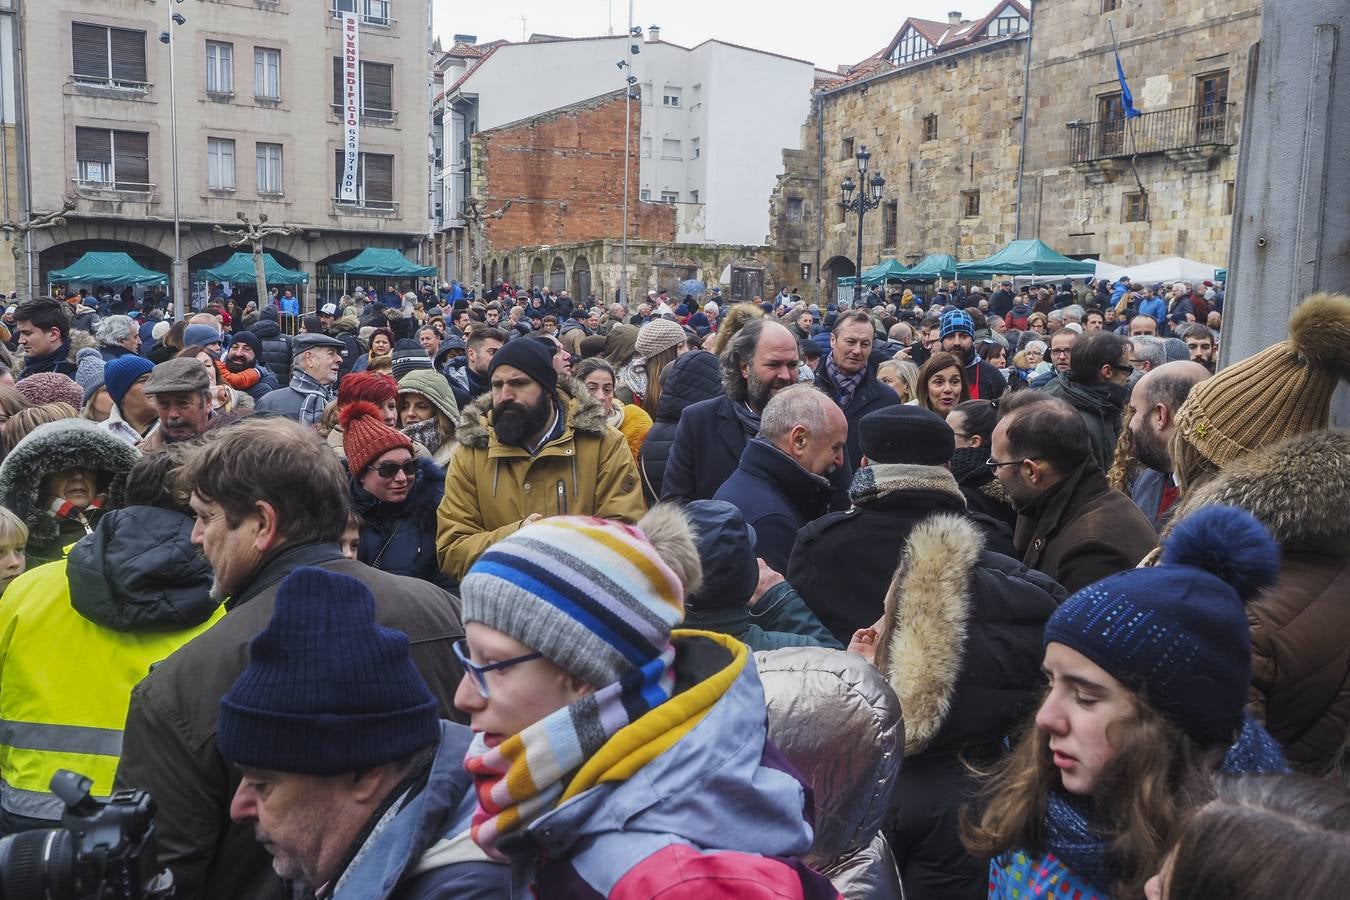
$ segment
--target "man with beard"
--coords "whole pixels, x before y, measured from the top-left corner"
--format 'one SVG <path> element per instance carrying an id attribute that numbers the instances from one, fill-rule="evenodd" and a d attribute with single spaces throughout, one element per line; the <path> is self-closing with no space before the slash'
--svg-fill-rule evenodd
<path id="1" fill-rule="evenodd" d="M 1092 332 L 1078 337 L 1073 349 L 1069 372 L 1054 379 L 1043 387 L 1046 393 L 1065 400 L 1080 412 L 1090 437 L 1092 451 L 1103 473 L 1110 469 L 1120 431 L 1123 412 L 1129 393 L 1125 385 L 1133 371 L 1130 359 L 1131 348 L 1127 338 L 1108 332 Z"/>
<path id="2" fill-rule="evenodd" d="M 1210 371 L 1198 361 L 1176 361 L 1153 368 L 1136 383 L 1130 397 L 1131 416 L 1129 425 L 1133 438 L 1135 456 L 1145 468 L 1138 474 L 1131 489 L 1131 498 L 1149 520 L 1160 530 L 1181 492 L 1174 478 L 1169 446 L 1176 429 L 1175 417 L 1194 386 L 1210 377 Z"/>
<path id="3" fill-rule="evenodd" d="M 437 554 L 442 570 L 458 582 L 486 547 L 531 521 L 550 515 L 588 515 L 634 523 L 643 515 L 644 506 L 635 462 L 624 435 L 607 424 L 607 416 L 583 385 L 557 372 L 553 364 L 554 351 L 544 342 L 527 338 L 510 341 L 493 355 L 488 370 L 490 393 L 464 407 L 456 436 L 460 445 L 449 462 L 443 499 L 438 509 Z"/>
<path id="4" fill-rule="evenodd" d="M 274 873 L 270 853 L 256 842 L 253 824 L 229 822 L 230 801 L 241 783 L 241 772 L 228 764 L 216 740 L 220 702 L 247 667 L 250 643 L 272 620 L 282 583 L 294 571 L 307 566 L 362 582 L 373 597 L 375 622 L 407 634 L 412 662 L 430 690 L 440 717 L 463 722 L 452 701 L 463 673 L 451 646 L 465 635 L 454 599 L 440 588 L 419 579 L 387 573 L 343 557 L 338 544 L 349 519 L 348 478 L 337 456 L 313 430 L 284 419 L 251 417 L 221 430 L 216 438 L 190 450 L 176 476 L 176 485 L 187 494 L 195 519 L 190 538 L 210 564 L 214 580 L 210 594 L 227 612 L 209 629 L 151 670 L 133 691 L 123 733 L 122 752 L 114 787 L 148 789 L 155 799 L 158 861 L 172 871 L 179 896 L 213 900 L 280 900 L 300 894 Z M 321 603 L 309 604 L 312 627 L 323 630 Z M 327 630 L 318 640 L 337 641 L 343 636 Z M 292 644 L 286 654 L 301 652 Z"/>
<path id="5" fill-rule="evenodd" d="M 965 380 L 970 392 L 970 399 L 996 400 L 1003 394 L 1008 384 L 999 370 L 981 359 L 975 347 L 974 339 L 975 325 L 971 315 L 962 309 L 951 309 L 944 313 L 941 319 L 940 330 L 941 349 L 954 355 L 965 366 Z"/>
<path id="6" fill-rule="evenodd" d="M 458 406 L 463 409 L 489 390 L 488 379 L 489 366 L 493 357 L 509 339 L 507 333 L 495 327 L 480 326 L 471 330 L 465 341 L 465 365 L 454 369 L 449 376 L 450 384 Z"/>
<path id="7" fill-rule="evenodd" d="M 1191 361 L 1201 364 L 1212 373 L 1215 368 L 1215 354 L 1216 350 L 1214 334 L 1206 325 L 1198 323 L 1189 323 L 1176 331 L 1176 336 L 1186 343 L 1190 356 Z"/>
<path id="8" fill-rule="evenodd" d="M 203 433 L 212 413 L 210 380 L 201 363 L 194 359 L 174 358 L 156 366 L 142 388 L 142 393 L 151 399 L 157 409 L 159 420 L 159 426 L 136 446 L 144 453 L 162 449 L 169 444 L 192 440 Z"/>
<path id="9" fill-rule="evenodd" d="M 1059 582 L 1070 593 L 1111 575 L 1136 566 L 1157 544 L 1157 533 L 1138 507 L 1123 494 L 1111 489 L 1092 455 L 1087 428 L 1075 407 L 1042 391 L 1021 391 L 1000 402 L 1000 419 L 992 434 L 990 466 L 1019 515 L 1013 543 L 1025 566 L 1037 569 Z"/>
<path id="10" fill-rule="evenodd" d="M 277 377 L 261 363 L 262 349 L 261 340 L 252 331 L 244 331 L 235 335 L 231 344 L 224 354 L 222 360 L 226 370 L 222 379 L 233 388 L 247 393 L 256 401 L 280 387 Z"/>
<path id="11" fill-rule="evenodd" d="M 661 500 L 686 501 L 711 498 L 736 469 L 747 442 L 760 432 L 760 417 L 771 398 L 781 390 L 798 383 L 799 349 L 794 335 L 784 326 L 768 319 L 753 318 L 734 334 L 720 360 L 724 395 L 692 404 L 680 415 L 663 477 Z M 845 496 L 853 468 L 846 462 L 831 479 L 836 489 L 836 501 Z"/>

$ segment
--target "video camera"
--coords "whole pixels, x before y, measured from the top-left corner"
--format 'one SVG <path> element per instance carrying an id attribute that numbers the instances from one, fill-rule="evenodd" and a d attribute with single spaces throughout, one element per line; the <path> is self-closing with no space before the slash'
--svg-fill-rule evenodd
<path id="1" fill-rule="evenodd" d="M 92 780 L 73 772 L 60 769 L 52 778 L 51 791 L 67 805 L 61 828 L 27 831 L 0 838 L 0 900 L 160 900 L 174 896 L 172 873 L 158 870 L 155 848 L 155 803 L 147 792 L 131 790 L 115 792 L 105 803 L 91 797 Z"/>

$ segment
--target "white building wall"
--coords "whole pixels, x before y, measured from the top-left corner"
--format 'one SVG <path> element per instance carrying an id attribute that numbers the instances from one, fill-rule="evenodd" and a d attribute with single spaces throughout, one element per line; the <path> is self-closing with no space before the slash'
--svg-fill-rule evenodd
<path id="1" fill-rule="evenodd" d="M 811 64 L 710 40 L 692 49 L 660 41 L 646 41 L 633 59 L 633 72 L 642 90 L 638 146 L 640 194 L 655 202 L 673 194 L 676 203 L 706 206 L 706 210 L 681 212 L 681 240 L 757 245 L 765 241 L 768 232 L 769 198 L 781 167 L 782 149 L 800 147 L 800 128 L 809 111 L 815 69 Z M 511 44 L 496 49 L 446 98 L 469 97 L 477 106 L 477 130 L 486 130 L 570 105 L 622 88 L 627 72 L 615 65 L 628 54 L 626 37 Z M 457 139 L 447 134 L 448 158 L 455 159 Z M 451 190 L 446 210 L 457 209 L 458 201 Z M 679 105 L 667 105 L 665 96 L 679 94 Z"/>

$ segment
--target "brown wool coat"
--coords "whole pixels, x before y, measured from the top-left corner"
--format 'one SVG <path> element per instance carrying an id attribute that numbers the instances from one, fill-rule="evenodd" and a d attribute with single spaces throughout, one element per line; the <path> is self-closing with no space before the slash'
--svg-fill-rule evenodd
<path id="1" fill-rule="evenodd" d="M 445 494 L 438 510 L 437 553 L 441 568 L 458 582 L 486 547 L 519 528 L 526 516 L 537 513 L 544 516 L 569 514 L 598 516 L 635 524 L 645 511 L 636 465 L 624 434 L 608 425 L 602 410 L 579 382 L 562 375 L 556 397 L 564 406 L 566 420 L 563 434 L 532 457 L 524 449 L 500 443 L 490 424 L 490 398 L 481 398 L 463 409 L 457 435 L 460 442 L 447 469 Z"/>
<path id="2" fill-rule="evenodd" d="M 1019 515 L 1014 535 L 1014 544 L 1025 566 L 1044 572 L 1071 593 L 1110 575 L 1135 567 L 1156 545 L 1157 535 L 1149 521 L 1127 495 L 1111 489 L 1095 460 L 1090 457 L 1085 463 L 1041 497 L 1034 507 Z"/>

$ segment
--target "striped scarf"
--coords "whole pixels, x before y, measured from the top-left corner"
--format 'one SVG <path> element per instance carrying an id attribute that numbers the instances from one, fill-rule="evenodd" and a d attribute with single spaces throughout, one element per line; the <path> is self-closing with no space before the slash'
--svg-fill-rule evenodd
<path id="1" fill-rule="evenodd" d="M 292 371 L 289 387 L 303 396 L 299 420 L 304 425 L 318 425 L 326 407 L 334 398 L 335 386 L 325 386 L 320 384 L 302 370 L 297 368 Z"/>
<path id="2" fill-rule="evenodd" d="M 835 388 L 835 394 L 834 398 L 841 409 L 847 409 L 855 392 L 866 374 L 867 368 L 863 369 L 851 376 L 844 374 L 835 363 L 832 353 L 825 358 L 826 371 Z"/>
<path id="3" fill-rule="evenodd" d="M 611 737 L 672 696 L 675 680 L 673 643 L 640 668 L 631 669 L 620 679 L 533 724 L 490 749 L 481 734 L 476 735 L 465 757 L 465 768 L 473 777 L 479 805 L 472 818 L 471 833 L 474 842 L 493 858 L 504 862 L 507 857 L 496 848 L 502 837 L 518 831 L 590 783 L 569 784 L 575 774 Z"/>

